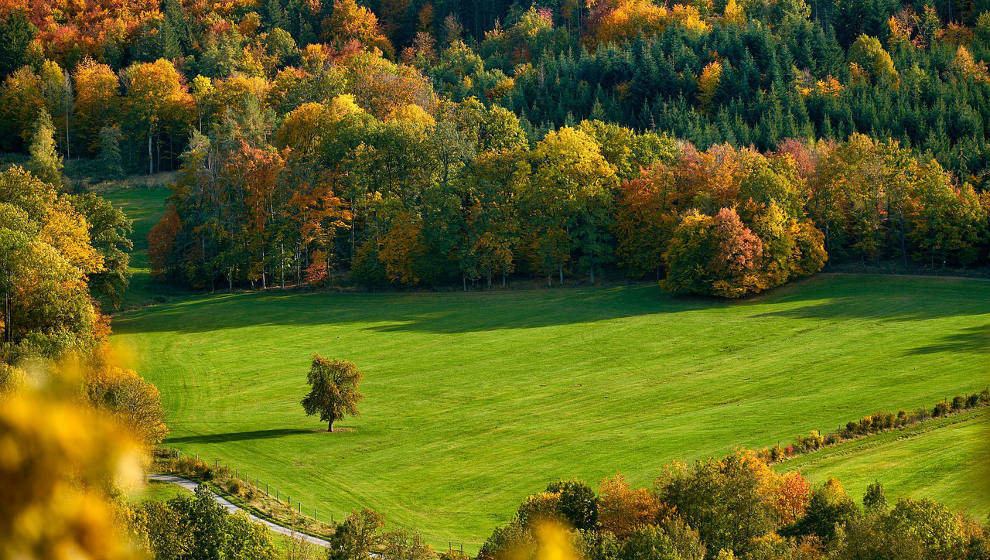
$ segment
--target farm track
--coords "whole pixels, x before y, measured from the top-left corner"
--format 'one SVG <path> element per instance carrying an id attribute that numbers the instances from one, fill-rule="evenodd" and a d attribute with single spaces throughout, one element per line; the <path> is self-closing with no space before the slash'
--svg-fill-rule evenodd
<path id="1" fill-rule="evenodd" d="M 255 515 L 231 502 L 225 498 L 211 491 L 214 500 L 225 508 L 229 513 L 244 512 L 251 521 L 263 524 L 270 530 L 281 535 L 299 538 L 308 543 L 326 548 L 330 546 L 326 540 L 298 532 Z M 199 483 L 178 476 L 158 474 L 149 474 L 148 479 L 154 481 L 171 483 L 194 492 Z"/>

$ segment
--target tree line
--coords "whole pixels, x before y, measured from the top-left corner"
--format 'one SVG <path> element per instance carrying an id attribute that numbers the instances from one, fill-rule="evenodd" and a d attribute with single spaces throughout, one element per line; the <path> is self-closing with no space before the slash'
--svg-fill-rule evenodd
<path id="1" fill-rule="evenodd" d="M 327 285 L 342 271 L 364 286 L 504 285 L 508 277 L 541 278 L 551 285 L 575 277 L 594 282 L 604 273 L 661 279 L 671 292 L 736 297 L 755 293 L 821 270 L 826 261 L 873 263 L 891 260 L 935 270 L 987 262 L 989 196 L 957 181 L 932 158 L 920 157 L 895 141 L 878 141 L 857 134 L 842 142 L 788 140 L 771 153 L 721 144 L 702 151 L 689 143 L 594 120 L 551 131 L 532 143 L 520 119 L 498 106 L 486 106 L 472 98 L 460 102 L 438 99 L 432 114 L 416 103 L 397 104 L 385 118 L 363 108 L 353 93 L 343 93 L 324 103 L 306 103 L 292 110 L 265 143 L 228 119 L 210 134 L 196 134 L 184 158 L 165 217 L 151 232 L 152 271 L 161 277 L 202 288 L 296 284 Z"/>
<path id="2" fill-rule="evenodd" d="M 981 179 L 938 150 L 919 149 L 918 137 L 945 143 L 975 158 L 981 150 L 923 124 L 937 121 L 954 130 L 965 128 L 951 113 L 982 120 L 979 104 L 955 113 L 924 89 L 934 87 L 958 106 L 983 90 L 978 33 L 963 23 L 943 25 L 940 10 L 870 4 L 889 32 L 873 38 L 879 27 L 839 29 L 839 16 L 813 16 L 807 4 L 746 4 L 704 7 L 609 0 L 574 10 L 564 5 L 508 9 L 488 34 L 466 33 L 454 17 L 437 31 L 421 30 L 397 53 L 396 26 L 352 0 L 298 7 L 271 0 L 262 13 L 242 7 L 195 9 L 169 1 L 115 39 L 75 37 L 77 49 L 60 49 L 41 12 L 3 11 L 11 63 L 0 96 L 5 149 L 32 151 L 38 123 L 48 123 L 47 151 L 91 157 L 104 179 L 142 170 L 180 169 L 169 208 L 150 240 L 155 275 L 200 288 L 334 283 L 342 273 L 363 286 L 496 286 L 514 278 L 540 278 L 551 284 L 574 278 L 600 279 L 603 274 L 659 278 L 672 291 L 738 298 L 817 271 L 830 262 L 897 262 L 905 268 L 960 268 L 987 263 L 987 199 Z M 626 110 L 638 111 L 644 96 L 666 96 L 676 118 L 726 118 L 722 135 L 660 119 L 629 119 Z M 932 112 L 914 120 L 910 135 L 867 123 L 875 112 L 849 105 L 848 100 L 896 107 L 906 115 L 923 105 Z M 289 23 L 309 22 L 319 13 L 319 34 L 310 36 Z M 813 98 L 849 117 L 821 119 Z M 107 49 L 115 41 L 133 48 L 114 57 Z M 134 6 L 115 6 L 109 11 L 127 20 Z M 86 17 L 87 8 L 66 8 L 69 19 Z M 912 92 L 914 102 L 877 99 Z M 915 60 L 907 73 L 898 51 Z M 823 129 L 829 121 L 852 123 Z M 978 29 L 979 17 L 964 20 Z"/>

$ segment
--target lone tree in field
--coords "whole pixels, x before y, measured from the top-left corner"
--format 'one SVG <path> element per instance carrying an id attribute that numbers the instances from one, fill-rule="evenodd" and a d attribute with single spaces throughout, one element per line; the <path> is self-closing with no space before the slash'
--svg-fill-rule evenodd
<path id="1" fill-rule="evenodd" d="M 337 360 L 328 360 L 316 354 L 313 359 L 307 382 L 311 385 L 311 392 L 300 402 L 308 415 L 320 414 L 320 419 L 328 422 L 328 432 L 332 432 L 333 421 L 342 419 L 345 414 L 358 415 L 357 404 L 364 396 L 356 391 L 363 376 L 352 362 Z"/>

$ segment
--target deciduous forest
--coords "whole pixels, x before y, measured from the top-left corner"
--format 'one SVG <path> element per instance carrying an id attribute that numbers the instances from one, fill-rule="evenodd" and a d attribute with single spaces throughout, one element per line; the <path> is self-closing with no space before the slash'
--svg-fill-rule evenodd
<path id="1" fill-rule="evenodd" d="M 990 307 L 986 280 L 990 265 L 990 0 L 0 0 L 0 559 L 290 560 L 990 560 L 990 526 L 970 515 L 987 504 L 985 437 Z M 193 489 L 196 496 L 138 497 L 150 471 Z M 830 475 L 833 468 L 852 473 L 859 498 Z M 882 476 L 903 494 L 888 500 Z M 129 282 L 143 274 L 139 296 Z"/>

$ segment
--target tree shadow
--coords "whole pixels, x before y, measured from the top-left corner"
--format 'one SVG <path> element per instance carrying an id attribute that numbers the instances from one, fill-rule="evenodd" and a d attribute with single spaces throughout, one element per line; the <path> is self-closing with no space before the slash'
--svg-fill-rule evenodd
<path id="1" fill-rule="evenodd" d="M 476 292 L 438 292 L 338 293 L 316 292 L 253 293 L 208 296 L 121 313 L 114 318 L 114 334 L 158 332 L 197 333 L 249 327 L 289 325 L 358 325 L 365 330 L 380 332 L 412 331 L 453 334 L 593 322 L 639 315 L 678 312 L 731 305 L 720 300 L 694 297 L 676 297 L 665 294 L 654 284 L 585 288 Z"/>
<path id="2" fill-rule="evenodd" d="M 195 443 L 222 443 L 263 439 L 276 438 L 286 436 L 313 433 L 313 430 L 293 429 L 274 429 L 270 430 L 262 430 L 199 435 L 168 438 L 163 442 L 166 444 Z"/>
<path id="3" fill-rule="evenodd" d="M 783 305 L 783 309 L 761 313 L 758 317 L 772 318 L 777 317 L 800 319 L 872 319 L 890 321 L 915 321 L 957 316 L 990 314 L 990 284 L 981 280 L 901 277 L 878 275 L 821 275 L 817 277 L 835 287 L 827 292 L 814 286 L 807 290 L 791 290 L 774 301 Z M 807 300 L 805 305 L 786 305 Z M 828 296 L 814 301 L 816 295 Z"/>
<path id="4" fill-rule="evenodd" d="M 909 351 L 908 355 L 924 355 L 944 352 L 990 354 L 990 324 L 966 328 L 958 333 L 943 337 L 942 340 L 933 344 L 916 348 Z"/>
<path id="5" fill-rule="evenodd" d="M 158 332 L 197 333 L 264 326 L 349 325 L 375 332 L 417 332 L 453 334 L 591 323 L 635 316 L 670 314 L 733 306 L 752 308 L 754 318 L 919 320 L 960 315 L 990 314 L 990 283 L 933 279 L 907 279 L 879 276 L 837 276 L 821 275 L 743 300 L 728 301 L 711 298 L 671 296 L 654 284 L 538 290 L 519 290 L 480 292 L 398 292 L 374 293 L 276 292 L 205 296 L 116 315 L 113 330 L 118 334 Z"/>

